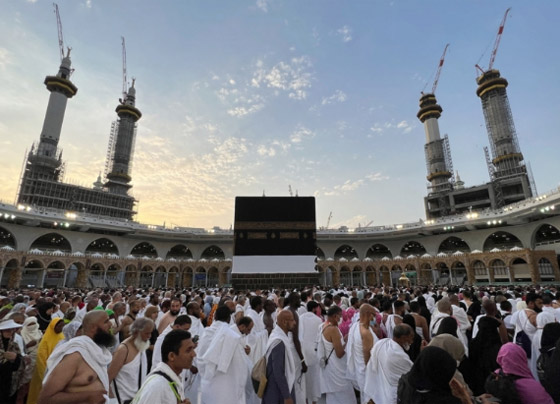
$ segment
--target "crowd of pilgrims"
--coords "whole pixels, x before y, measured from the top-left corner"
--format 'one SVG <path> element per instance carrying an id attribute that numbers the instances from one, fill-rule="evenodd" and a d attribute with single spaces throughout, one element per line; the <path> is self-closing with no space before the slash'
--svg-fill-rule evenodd
<path id="1" fill-rule="evenodd" d="M 418 287 L 322 288 L 317 286 L 298 290 L 258 290 L 241 292 L 230 289 L 94 289 L 0 290 L 0 403 L 20 404 L 107 403 L 194 403 L 215 404 L 236 403 L 313 404 L 476 403 L 541 404 L 560 403 L 560 291 L 554 287 Z"/>

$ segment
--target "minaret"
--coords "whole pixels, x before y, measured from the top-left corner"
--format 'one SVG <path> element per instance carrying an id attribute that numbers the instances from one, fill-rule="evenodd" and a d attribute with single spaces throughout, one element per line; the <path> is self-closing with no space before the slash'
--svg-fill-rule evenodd
<path id="1" fill-rule="evenodd" d="M 431 184 L 429 187 L 431 193 L 445 193 L 452 190 L 452 185 L 449 180 L 453 176 L 448 142 L 446 136 L 443 140 L 440 135 L 438 120 L 442 113 L 442 109 L 433 93 L 430 93 L 422 95 L 419 101 L 420 109 L 417 115 L 418 119 L 423 123 L 426 137 L 425 150 L 427 170 L 427 179 Z"/>
<path id="2" fill-rule="evenodd" d="M 107 181 L 105 185 L 109 192 L 119 194 L 127 194 L 128 190 L 133 186 L 130 184 L 131 178 L 131 169 L 137 126 L 136 122 L 141 118 L 142 114 L 135 106 L 135 99 L 136 91 L 134 86 L 136 81 L 133 79 L 132 84 L 121 103 L 117 106 L 116 111 L 118 115 L 115 131 L 116 135 L 111 146 L 111 152 L 108 163 Z"/>
<path id="3" fill-rule="evenodd" d="M 506 91 L 508 84 L 507 80 L 500 76 L 500 72 L 496 69 L 492 69 L 485 72 L 477 78 L 478 87 L 476 93 L 480 97 L 492 153 L 492 163 L 494 167 L 494 174 L 497 181 L 514 176 L 521 176 L 526 178 L 526 168 L 522 161 L 524 159 L 519 147 L 516 132 Z M 527 197 L 531 197 L 531 192 L 527 182 L 526 187 Z"/>
<path id="4" fill-rule="evenodd" d="M 63 122 L 68 99 L 73 97 L 77 92 L 77 88 L 70 80 L 71 68 L 70 49 L 69 47 L 67 54 L 62 60 L 57 76 L 46 76 L 44 83 L 51 93 L 50 95 L 38 146 L 36 152 L 36 156 L 42 160 L 42 163 L 56 168 L 61 164 L 57 151 L 57 148 L 60 137 Z"/>

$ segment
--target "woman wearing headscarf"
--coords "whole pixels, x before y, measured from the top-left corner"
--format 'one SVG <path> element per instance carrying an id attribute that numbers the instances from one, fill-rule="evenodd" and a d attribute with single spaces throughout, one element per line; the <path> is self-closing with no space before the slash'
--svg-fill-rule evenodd
<path id="1" fill-rule="evenodd" d="M 414 334 L 414 339 L 408 351 L 406 351 L 411 361 L 414 362 L 420 353 L 422 344 L 422 337 L 415 331 Z M 413 330 L 416 330 L 416 325 L 415 318 L 409 314 L 405 314 L 402 319 L 403 323 L 408 324 Z"/>
<path id="2" fill-rule="evenodd" d="M 440 334 L 432 339 L 428 346 L 434 346 L 442 349 L 446 351 L 456 361 L 457 367 L 463 360 L 465 356 L 465 349 L 463 343 L 456 337 L 452 335 L 448 334 Z M 469 393 L 469 395 L 472 395 L 472 391 L 471 391 L 462 374 L 457 368 L 453 377 L 458 380 Z"/>
<path id="3" fill-rule="evenodd" d="M 27 317 L 24 322 L 21 331 L 21 335 L 25 345 L 26 354 L 30 361 L 30 362 L 26 367 L 23 376 L 22 376 L 20 392 L 18 394 L 18 402 L 24 403 L 23 398 L 26 396 L 35 366 L 39 344 L 43 335 L 39 328 L 38 322 L 36 317 Z"/>
<path id="4" fill-rule="evenodd" d="M 37 317 L 39 328 L 42 332 L 46 332 L 45 331 L 51 322 L 52 319 L 51 316 L 55 307 L 56 307 L 54 303 L 50 302 L 46 302 L 37 306 L 38 313 L 36 317 Z"/>
<path id="5" fill-rule="evenodd" d="M 534 335 L 532 341 L 532 354 L 529 360 L 529 366 L 532 373 L 536 380 L 539 380 L 537 370 L 537 360 L 540 354 L 541 344 L 541 340 L 544 328 L 548 323 L 552 323 L 556 322 L 556 319 L 554 313 L 549 311 L 543 311 L 537 315 L 537 330 Z"/>
<path id="6" fill-rule="evenodd" d="M 451 385 L 456 369 L 456 362 L 447 352 L 440 348 L 433 346 L 425 348 L 419 355 L 410 372 L 402 376 L 399 381 L 397 397 L 397 404 L 404 404 L 412 403 L 425 404 L 464 404 L 471 403 L 470 397 L 467 392 L 463 389 L 461 393 L 461 398 L 457 398 L 452 391 Z"/>
<path id="7" fill-rule="evenodd" d="M 451 335 L 455 337 L 458 337 L 457 332 L 458 327 L 457 320 L 455 320 L 455 318 L 449 316 L 442 319 L 439 327 L 437 333 L 437 335 L 447 334 Z"/>
<path id="8" fill-rule="evenodd" d="M 544 369 L 544 373 L 540 380 L 543 386 L 553 399 L 555 403 L 560 403 L 560 323 L 549 323 L 544 327 L 541 342 L 541 355 L 549 355 L 550 357 L 546 362 Z"/>
<path id="9" fill-rule="evenodd" d="M 24 362 L 18 345 L 14 340 L 14 336 L 17 328 L 22 327 L 12 320 L 4 320 L 0 322 L 0 402 L 3 404 L 14 404 L 17 396 L 17 391 L 21 383 L 20 382 L 24 369 Z"/>
<path id="10" fill-rule="evenodd" d="M 496 360 L 499 351 L 502 345 L 502 337 L 500 329 L 501 327 L 507 341 L 507 332 L 502 322 L 495 317 L 495 304 L 488 300 L 485 304 L 486 315 L 480 316 L 477 322 L 478 326 L 478 330 L 475 337 L 471 341 L 469 345 L 469 359 L 473 369 L 474 369 L 471 387 L 475 395 L 479 395 L 484 393 L 484 386 L 486 379 L 498 366 Z"/>
<path id="11" fill-rule="evenodd" d="M 48 358 L 51 354 L 60 340 L 64 339 L 64 336 L 62 332 L 64 325 L 64 320 L 60 318 L 54 318 L 50 323 L 38 347 L 36 364 L 31 381 L 28 396 L 27 404 L 36 404 L 42 387 L 42 382 L 45 372 Z"/>
<path id="12" fill-rule="evenodd" d="M 512 377 L 515 388 L 520 399 L 523 404 L 555 404 L 551 397 L 540 383 L 534 379 L 528 366 L 527 355 L 521 346 L 511 343 L 507 343 L 500 348 L 497 358 L 497 362 L 503 373 L 506 376 Z M 494 395 L 503 400 L 503 398 L 494 393 Z M 500 372 L 497 369 L 496 373 Z"/>

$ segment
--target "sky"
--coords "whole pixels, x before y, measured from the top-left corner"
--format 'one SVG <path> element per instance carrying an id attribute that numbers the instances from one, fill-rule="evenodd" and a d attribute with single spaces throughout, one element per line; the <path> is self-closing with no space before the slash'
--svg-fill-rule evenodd
<path id="1" fill-rule="evenodd" d="M 480 102 L 476 95 L 476 62 L 486 69 L 497 31 L 506 9 L 512 6 L 494 65 L 509 82 L 508 95 L 522 152 L 531 166 L 539 194 L 559 186 L 560 64 L 558 19 L 560 4 L 557 0 L 522 1 L 400 0 L 341 1 L 329 0 L 238 0 L 234 1 L 58 0 L 66 45 L 70 47 L 77 95 L 69 100 L 59 145 L 66 163 L 65 181 L 90 186 L 104 169 L 109 134 L 122 89 L 121 35 L 126 38 L 128 80 L 136 77 L 137 107 L 141 110 L 132 171 L 132 194 L 139 200 L 137 221 L 172 226 L 229 228 L 233 224 L 235 196 L 288 196 L 290 186 L 294 194 L 316 197 L 317 226 L 325 226 L 332 211 L 331 228 L 404 223 L 425 218 L 423 199 L 427 192 L 423 126 L 416 118 L 421 90 L 430 91 L 443 48 L 450 43 L 436 93 L 444 112 L 439 120 L 440 132 L 449 136 L 454 167 L 468 187 L 489 181 L 483 150 L 489 144 Z M 39 139 L 49 95 L 43 83 L 44 76 L 56 74 L 60 65 L 56 21 L 51 0 L 15 0 L 2 3 L 0 22 L 0 200 L 14 203 L 25 152 Z"/>

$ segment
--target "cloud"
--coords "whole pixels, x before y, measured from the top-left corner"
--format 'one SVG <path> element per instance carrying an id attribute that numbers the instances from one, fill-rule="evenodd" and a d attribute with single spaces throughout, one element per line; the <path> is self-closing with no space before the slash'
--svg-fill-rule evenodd
<path id="1" fill-rule="evenodd" d="M 5 69 L 8 65 L 12 64 L 11 56 L 9 51 L 7 49 L 0 47 L 0 69 Z"/>
<path id="2" fill-rule="evenodd" d="M 268 0 L 257 0 L 256 3 L 257 8 L 266 13 L 268 12 Z"/>
<path id="3" fill-rule="evenodd" d="M 251 80 L 251 86 L 255 88 L 265 87 L 284 91 L 288 93 L 289 98 L 300 100 L 307 98 L 307 91 L 311 86 L 311 82 L 313 78 L 313 73 L 309 70 L 312 68 L 312 64 L 308 56 L 304 56 L 294 57 L 288 62 L 281 61 L 270 68 L 265 68 L 263 60 L 258 60 L 256 64 L 256 69 Z"/>
<path id="4" fill-rule="evenodd" d="M 351 28 L 346 25 L 345 25 L 337 30 L 337 35 L 338 35 L 342 38 L 343 42 L 350 42 L 352 39 L 352 32 Z"/>
<path id="5" fill-rule="evenodd" d="M 389 176 L 385 176 L 380 173 L 381 172 L 375 172 L 377 173 L 373 173 L 366 175 L 366 179 L 372 182 L 383 181 L 388 180 L 389 178 Z"/>
<path id="6" fill-rule="evenodd" d="M 290 141 L 293 143 L 298 144 L 303 142 L 304 140 L 309 139 L 315 137 L 315 133 L 302 125 L 298 125 L 298 126 L 294 132 L 290 135 Z"/>
<path id="7" fill-rule="evenodd" d="M 346 94 L 340 90 L 336 90 L 333 95 L 323 98 L 321 102 L 322 105 L 326 105 L 331 104 L 336 102 L 341 103 L 345 102 L 347 98 Z"/>
<path id="8" fill-rule="evenodd" d="M 323 188 L 319 191 L 315 191 L 315 196 L 320 196 L 321 194 L 325 196 L 337 196 L 347 194 L 357 190 L 365 184 L 369 182 L 385 181 L 389 179 L 389 177 L 383 175 L 379 172 L 375 172 L 367 175 L 363 178 L 353 180 L 351 179 L 346 180 L 344 183 L 336 185 L 329 189 L 327 188 Z"/>
<path id="9" fill-rule="evenodd" d="M 261 145 L 257 148 L 257 152 L 260 156 L 267 157 L 274 157 L 276 154 L 276 150 L 272 147 L 267 147 L 263 145 Z"/>
<path id="10" fill-rule="evenodd" d="M 92 8 L 92 0 L 86 0 L 85 4 L 87 8 Z"/>
<path id="11" fill-rule="evenodd" d="M 397 128 L 400 129 L 402 129 L 402 132 L 406 134 L 411 132 L 412 130 L 412 126 L 408 124 L 406 120 L 403 120 L 397 124 Z"/>
<path id="12" fill-rule="evenodd" d="M 392 131 L 398 130 L 403 134 L 407 134 L 411 132 L 414 126 L 409 124 L 406 120 L 402 120 L 396 124 L 392 122 L 386 122 L 382 124 L 380 123 L 376 123 L 369 129 L 371 133 L 366 137 L 371 138 L 375 135 L 383 135 L 387 130 Z"/>

